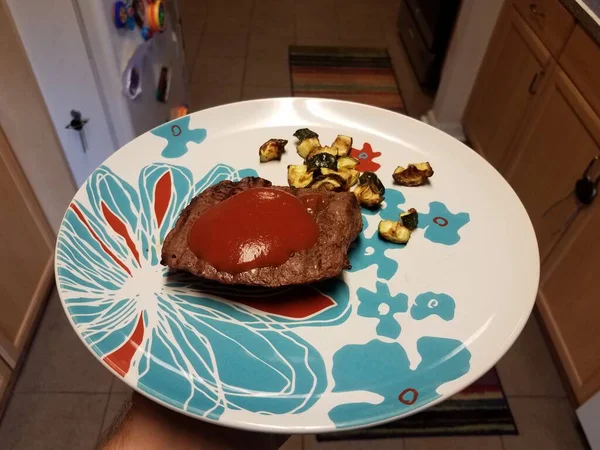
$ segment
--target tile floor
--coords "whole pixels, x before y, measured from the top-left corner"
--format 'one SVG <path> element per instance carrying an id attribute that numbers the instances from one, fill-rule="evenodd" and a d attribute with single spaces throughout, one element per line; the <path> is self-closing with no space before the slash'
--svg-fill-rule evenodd
<path id="1" fill-rule="evenodd" d="M 287 51 L 289 44 L 328 45 L 385 46 L 390 53 L 409 113 L 417 117 L 431 107 L 431 99 L 418 89 L 404 52 L 394 32 L 394 21 L 399 0 L 180 0 L 192 110 L 196 110 L 237 100 L 290 95 Z M 9 406 L 0 425 L 0 450 L 49 450 L 92 449 L 129 394 L 130 389 L 107 372 L 83 346 L 71 328 L 54 293 L 51 298 Z M 286 450 L 350 449 L 445 450 L 486 450 L 555 449 L 576 450 L 586 448 L 577 431 L 575 418 L 536 321 L 532 318 L 513 347 L 497 366 L 520 431 L 519 437 L 419 438 L 318 444 L 313 436 L 295 437 L 284 446 Z"/>

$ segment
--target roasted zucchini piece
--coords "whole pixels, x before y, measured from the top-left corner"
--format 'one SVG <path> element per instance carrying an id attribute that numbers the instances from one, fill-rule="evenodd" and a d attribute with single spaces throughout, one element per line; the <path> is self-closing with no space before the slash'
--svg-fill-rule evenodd
<path id="1" fill-rule="evenodd" d="M 322 175 L 314 179 L 314 180 L 309 186 L 310 188 L 337 192 L 344 191 L 345 180 L 336 174 L 329 174 L 327 175 Z"/>
<path id="2" fill-rule="evenodd" d="M 308 186 L 313 180 L 313 173 L 308 171 L 306 165 L 288 165 L 288 170 L 287 174 L 288 182 L 289 186 L 299 188 L 304 188 Z"/>
<path id="3" fill-rule="evenodd" d="M 418 227 L 418 213 L 415 208 L 410 208 L 409 210 L 400 214 L 400 221 L 402 225 L 412 231 Z"/>
<path id="4" fill-rule="evenodd" d="M 371 209 L 377 208 L 383 201 L 384 197 L 378 189 L 374 187 L 373 183 L 366 184 L 359 184 L 353 191 L 359 202 L 361 206 Z"/>
<path id="5" fill-rule="evenodd" d="M 404 226 L 399 222 L 394 221 L 390 220 L 383 220 L 379 222 L 378 228 L 379 236 L 383 239 L 390 242 L 400 244 L 405 244 L 409 241 L 411 234 L 411 230 Z"/>
<path id="6" fill-rule="evenodd" d="M 260 162 L 267 162 L 275 160 L 280 160 L 282 155 L 285 151 L 285 148 L 284 148 L 288 141 L 283 139 L 270 139 L 262 145 L 259 149 L 259 154 Z"/>
<path id="7" fill-rule="evenodd" d="M 345 156 L 349 154 L 352 146 L 353 141 L 351 137 L 342 135 L 338 135 L 334 142 L 332 143 L 331 147 L 337 150 L 339 156 Z"/>
<path id="8" fill-rule="evenodd" d="M 358 170 L 354 169 L 346 169 L 348 170 L 344 170 L 340 171 L 340 172 L 349 174 L 348 175 L 348 186 L 351 187 L 355 185 L 358 181 L 360 176 L 360 172 Z"/>
<path id="9" fill-rule="evenodd" d="M 297 146 L 297 151 L 300 156 L 305 160 L 311 152 L 315 149 L 321 148 L 321 145 L 319 141 L 318 137 L 312 137 L 307 139 L 302 140 Z"/>
<path id="10" fill-rule="evenodd" d="M 358 164 L 359 164 L 359 160 L 355 158 L 348 156 L 342 156 L 337 159 L 337 169 L 340 170 L 351 169 L 355 169 Z"/>
<path id="11" fill-rule="evenodd" d="M 303 128 L 305 129 L 299 129 L 294 132 L 293 136 L 297 138 L 300 142 L 306 139 L 314 138 L 318 138 L 318 134 L 311 130 L 307 128 Z"/>
<path id="12" fill-rule="evenodd" d="M 317 155 L 324 153 L 330 154 L 331 155 L 337 158 L 338 154 L 337 155 L 337 150 L 331 147 L 323 146 L 325 147 L 314 147 L 307 156 L 305 160 L 309 161 Z"/>
<path id="13" fill-rule="evenodd" d="M 399 166 L 394 170 L 393 177 L 394 181 L 400 185 L 412 187 L 422 185 L 434 174 L 433 170 L 428 162 L 422 162 L 424 163 L 413 164 L 409 164 L 407 168 Z"/>
<path id="14" fill-rule="evenodd" d="M 307 160 L 307 165 L 308 171 L 313 172 L 322 169 L 328 169 L 335 170 L 337 166 L 336 157 L 328 153 L 320 153 Z"/>
<path id="15" fill-rule="evenodd" d="M 340 177 L 344 180 L 344 190 L 348 191 L 358 180 L 360 173 L 356 170 L 353 169 L 349 170 L 339 170 L 337 171 L 325 168 L 320 170 L 323 175 L 328 175 L 332 174 L 336 175 Z"/>
<path id="16" fill-rule="evenodd" d="M 382 194 L 382 196 L 385 192 L 385 188 L 383 184 L 380 180 L 375 173 L 366 171 L 359 177 L 359 185 L 372 184 L 374 190 Z"/>

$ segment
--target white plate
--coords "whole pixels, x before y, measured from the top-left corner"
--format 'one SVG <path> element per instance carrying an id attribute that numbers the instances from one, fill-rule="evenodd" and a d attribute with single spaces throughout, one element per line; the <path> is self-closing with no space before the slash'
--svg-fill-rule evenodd
<path id="1" fill-rule="evenodd" d="M 232 427 L 272 432 L 313 433 L 370 426 L 415 413 L 455 394 L 489 370 L 509 348 L 522 329 L 532 309 L 539 280 L 539 259 L 535 234 L 524 207 L 504 179 L 474 151 L 444 133 L 408 117 L 365 105 L 321 99 L 283 98 L 238 103 L 201 111 L 165 124 L 137 138 L 110 157 L 87 181 L 72 201 L 60 229 L 56 254 L 56 270 L 60 296 L 73 327 L 94 355 L 132 387 L 160 403 L 185 414 Z M 387 188 L 384 208 L 376 212 L 363 211 L 366 226 L 349 257 L 354 268 L 339 278 L 311 287 L 279 291 L 275 300 L 271 291 L 201 284 L 192 276 L 170 276 L 159 263 L 161 243 L 181 211 L 195 194 L 217 181 L 257 174 L 279 185 L 286 185 L 286 165 L 302 163 L 295 151 L 293 131 L 307 126 L 318 133 L 322 144 L 330 144 L 338 134 L 352 135 L 361 170 L 375 170 Z M 376 230 L 380 218 L 395 218 L 410 206 L 418 209 L 420 224 L 405 247 L 379 240 Z M 436 171 L 430 184 L 412 189 L 393 185 L 391 175 L 396 166 L 428 160 Z M 290 139 L 282 162 L 258 163 L 258 147 L 269 138 Z"/>

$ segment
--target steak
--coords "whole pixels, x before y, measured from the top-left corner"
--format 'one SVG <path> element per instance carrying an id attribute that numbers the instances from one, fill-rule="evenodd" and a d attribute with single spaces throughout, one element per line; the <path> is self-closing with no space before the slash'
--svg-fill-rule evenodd
<path id="1" fill-rule="evenodd" d="M 194 198 L 179 216 L 175 226 L 168 234 L 163 244 L 161 263 L 174 270 L 183 270 L 204 278 L 227 284 L 236 284 L 273 287 L 310 283 L 337 276 L 344 269 L 351 268 L 347 254 L 350 245 L 362 230 L 362 218 L 359 205 L 354 194 L 347 192 L 338 193 L 323 191 L 318 191 L 322 196 L 322 203 L 314 214 L 319 232 L 317 243 L 311 248 L 294 253 L 286 262 L 278 266 L 257 268 L 236 274 L 220 271 L 205 261 L 199 258 L 189 249 L 188 234 L 196 219 L 213 206 L 239 193 L 252 188 L 267 187 L 284 191 L 300 198 L 306 195 L 315 195 L 316 190 L 272 186 L 269 181 L 256 177 L 248 177 L 237 182 L 223 181 L 207 189 Z"/>

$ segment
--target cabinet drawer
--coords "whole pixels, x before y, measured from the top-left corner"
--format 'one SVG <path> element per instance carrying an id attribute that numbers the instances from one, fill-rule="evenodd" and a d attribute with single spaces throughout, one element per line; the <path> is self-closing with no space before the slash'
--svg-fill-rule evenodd
<path id="1" fill-rule="evenodd" d="M 554 57 L 558 58 L 568 39 L 575 25 L 575 19 L 562 5 L 559 0 L 513 0 L 513 4 L 531 27 L 540 38 Z"/>
<path id="2" fill-rule="evenodd" d="M 578 25 L 572 34 L 559 61 L 564 70 L 578 88 L 595 112 L 600 115 L 600 46 Z"/>

